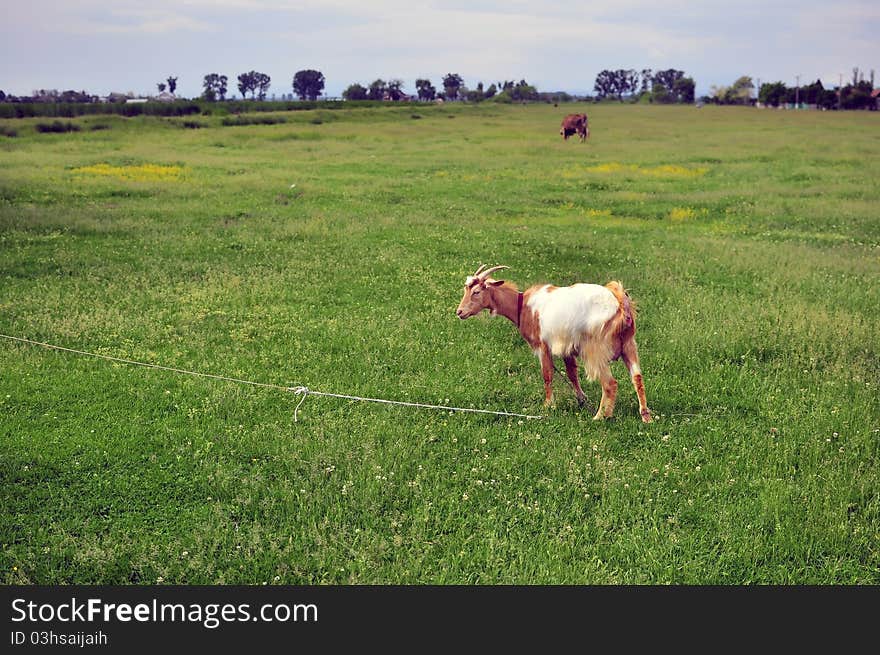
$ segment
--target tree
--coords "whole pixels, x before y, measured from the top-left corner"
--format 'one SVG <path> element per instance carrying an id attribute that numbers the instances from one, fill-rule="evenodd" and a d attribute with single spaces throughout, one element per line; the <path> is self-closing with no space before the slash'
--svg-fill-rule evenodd
<path id="1" fill-rule="evenodd" d="M 693 79 L 689 77 L 682 77 L 675 81 L 672 91 L 677 103 L 692 104 L 695 98 L 695 83 Z"/>
<path id="2" fill-rule="evenodd" d="M 649 91 L 649 86 L 652 81 L 652 70 L 648 68 L 641 70 L 641 82 L 640 93 L 644 94 Z"/>
<path id="3" fill-rule="evenodd" d="M 243 73 L 238 76 L 238 88 L 243 100 L 246 96 L 247 92 L 255 89 L 255 83 L 253 78 L 252 71 L 247 73 Z"/>
<path id="4" fill-rule="evenodd" d="M 293 90 L 301 100 L 309 100 L 314 101 L 320 96 L 324 89 L 325 83 L 325 76 L 319 71 L 311 69 L 297 71 L 293 79 Z"/>
<path id="5" fill-rule="evenodd" d="M 469 102 L 473 102 L 478 103 L 485 99 L 485 94 L 482 81 L 477 84 L 476 89 L 470 90 L 466 90 L 462 89 L 460 92 L 467 100 Z"/>
<path id="6" fill-rule="evenodd" d="M 638 79 L 636 71 L 632 69 L 619 69 L 613 73 L 615 93 L 621 102 L 624 95 L 631 95 L 635 93 L 637 89 L 637 83 Z"/>
<path id="7" fill-rule="evenodd" d="M 777 107 L 784 99 L 787 90 L 785 84 L 781 82 L 775 82 L 773 83 L 765 83 L 761 85 L 758 95 L 758 99 L 763 105 Z"/>
<path id="8" fill-rule="evenodd" d="M 165 83 L 158 83 L 157 86 L 158 91 L 161 93 L 165 91 L 166 85 Z"/>
<path id="9" fill-rule="evenodd" d="M 416 79 L 415 84 L 419 99 L 425 101 L 431 101 L 435 99 L 436 95 L 436 89 L 428 79 Z"/>
<path id="10" fill-rule="evenodd" d="M 841 107 L 844 109 L 867 109 L 875 102 L 871 95 L 872 89 L 870 83 L 861 79 L 858 83 L 845 86 L 841 92 Z"/>
<path id="11" fill-rule="evenodd" d="M 175 93 L 177 85 L 177 77 L 169 76 L 166 80 L 168 87 L 168 89 L 171 94 Z"/>
<path id="12" fill-rule="evenodd" d="M 824 87 L 821 80 L 817 79 L 814 83 L 802 88 L 801 99 L 808 104 L 818 105 L 820 99 L 824 92 Z"/>
<path id="13" fill-rule="evenodd" d="M 403 80 L 396 79 L 388 82 L 386 86 L 385 93 L 390 100 L 394 101 L 398 101 L 405 95 L 402 90 Z"/>
<path id="14" fill-rule="evenodd" d="M 356 100 L 368 100 L 368 90 L 358 83 L 353 83 L 343 91 L 342 96 L 345 100 L 353 101 Z"/>
<path id="15" fill-rule="evenodd" d="M 454 100 L 458 98 L 459 89 L 463 86 L 463 78 L 458 73 L 448 73 L 443 79 L 444 93 L 447 100 Z"/>
<path id="16" fill-rule="evenodd" d="M 373 81 L 368 88 L 368 98 L 371 100 L 383 100 L 387 87 L 386 82 L 380 78 Z"/>
<path id="17" fill-rule="evenodd" d="M 726 104 L 729 96 L 729 87 L 725 86 L 716 86 L 714 85 L 710 87 L 711 99 L 715 104 Z"/>
<path id="18" fill-rule="evenodd" d="M 676 69 L 666 69 L 668 70 L 655 71 L 652 82 L 655 84 L 662 84 L 667 89 L 673 89 L 675 85 L 675 82 L 684 77 L 684 72 Z"/>
<path id="19" fill-rule="evenodd" d="M 495 96 L 497 92 L 497 88 L 495 84 L 493 83 L 486 89 L 485 94 L 485 99 L 489 99 Z"/>
<path id="20" fill-rule="evenodd" d="M 219 75 L 215 73 L 205 75 L 202 84 L 204 89 L 203 96 L 204 100 L 212 101 L 219 100 L 223 101 L 227 92 L 227 86 L 228 78 L 224 75 Z"/>
<path id="21" fill-rule="evenodd" d="M 539 97 L 535 86 L 530 85 L 523 79 L 508 91 L 510 96 L 513 101 L 521 102 L 531 100 L 535 100 Z"/>
<path id="22" fill-rule="evenodd" d="M 606 69 L 601 71 L 597 76 L 594 86 L 594 90 L 600 100 L 604 98 L 614 94 L 616 87 L 615 74 Z"/>
<path id="23" fill-rule="evenodd" d="M 730 88 L 730 98 L 733 104 L 750 104 L 752 91 L 754 89 L 754 85 L 750 76 L 742 76 L 736 80 Z"/>
<path id="24" fill-rule="evenodd" d="M 655 82 L 652 87 L 651 98 L 651 102 L 661 104 L 667 104 L 675 102 L 675 98 L 663 84 Z"/>
<path id="25" fill-rule="evenodd" d="M 266 74 L 258 72 L 253 72 L 253 76 L 255 88 L 254 89 L 257 93 L 257 97 L 260 101 L 265 100 L 267 92 L 270 86 L 271 80 L 270 76 Z"/>
<path id="26" fill-rule="evenodd" d="M 248 91 L 250 91 L 252 100 L 256 98 L 259 92 L 259 99 L 263 100 L 270 85 L 271 79 L 268 75 L 253 70 L 246 73 L 243 73 L 238 76 L 238 87 L 243 99 Z"/>
<path id="27" fill-rule="evenodd" d="M 621 102 L 624 95 L 633 95 L 638 91 L 639 87 L 638 80 L 639 80 L 638 73 L 632 69 L 620 69 L 613 71 L 605 69 L 601 71 L 597 76 L 594 86 L 594 90 L 599 98 L 603 99 L 610 96 L 616 96 Z M 643 81 L 643 88 L 647 87 Z"/>
<path id="28" fill-rule="evenodd" d="M 825 89 L 817 96 L 817 105 L 825 109 L 833 109 L 837 107 L 838 100 L 838 96 L 836 91 L 832 89 Z"/>
<path id="29" fill-rule="evenodd" d="M 754 87 L 751 77 L 747 76 L 740 76 L 731 86 L 711 87 L 712 91 L 712 101 L 718 104 L 732 104 L 739 105 L 750 104 L 752 101 L 751 94 Z"/>

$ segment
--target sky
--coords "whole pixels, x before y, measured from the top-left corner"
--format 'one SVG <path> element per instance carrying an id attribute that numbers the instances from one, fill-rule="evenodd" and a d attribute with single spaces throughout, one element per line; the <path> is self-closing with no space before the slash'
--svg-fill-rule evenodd
<path id="1" fill-rule="evenodd" d="M 11 95 L 29 95 L 36 89 L 83 90 L 96 95 L 132 92 L 137 95 L 157 94 L 157 83 L 176 76 L 178 96 L 199 96 L 206 73 L 226 74 L 231 95 L 237 91 L 235 81 L 239 73 L 254 70 L 271 75 L 270 96 L 292 93 L 292 78 L 299 69 L 318 69 L 326 76 L 325 95 L 338 96 L 354 81 L 366 86 L 375 79 L 402 79 L 404 92 L 415 93 L 415 78 L 428 78 L 439 89 L 446 73 L 458 73 L 468 87 L 500 81 L 525 79 L 541 91 L 566 91 L 577 94 L 591 93 L 596 76 L 602 69 L 678 69 L 694 79 L 698 96 L 747 74 L 756 82 L 782 81 L 790 86 L 821 80 L 827 88 L 852 79 L 853 67 L 861 68 L 867 80 L 873 68 L 880 86 L 880 3 L 876 0 L 703 0 L 580 0 L 437 0 L 0 0 L 0 89 Z"/>

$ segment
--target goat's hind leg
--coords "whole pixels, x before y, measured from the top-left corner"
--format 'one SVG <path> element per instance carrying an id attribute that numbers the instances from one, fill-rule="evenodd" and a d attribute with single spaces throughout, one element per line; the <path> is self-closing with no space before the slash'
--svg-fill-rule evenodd
<path id="1" fill-rule="evenodd" d="M 638 350 L 635 340 L 631 338 L 624 343 L 622 350 L 622 358 L 629 371 L 633 385 L 638 397 L 640 414 L 643 422 L 648 423 L 652 422 L 650 411 L 647 406 L 644 384 L 639 363 Z"/>
<path id="2" fill-rule="evenodd" d="M 610 363 L 606 363 L 601 368 L 599 374 L 599 381 L 602 387 L 602 397 L 596 414 L 593 420 L 601 420 L 606 418 L 610 418 L 613 414 L 617 394 L 618 384 L 611 372 Z"/>

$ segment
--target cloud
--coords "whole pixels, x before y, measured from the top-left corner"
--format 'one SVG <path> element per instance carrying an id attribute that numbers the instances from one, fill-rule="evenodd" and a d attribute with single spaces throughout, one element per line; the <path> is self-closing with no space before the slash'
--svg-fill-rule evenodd
<path id="1" fill-rule="evenodd" d="M 30 2 L 11 4 L 7 13 L 7 30 L 45 36 L 62 34 L 99 36 L 106 34 L 156 34 L 172 32 L 200 32 L 216 30 L 219 26 L 196 16 L 177 11 L 172 7 L 162 8 L 160 3 L 154 3 L 146 10 L 142 4 L 124 0 L 112 3 L 100 0 L 70 0 L 64 3 L 50 2 L 46 0 L 31 0 Z"/>
<path id="2" fill-rule="evenodd" d="M 367 62 L 378 64 L 377 73 L 384 71 L 386 66 L 396 66 L 399 75 L 434 74 L 455 69 L 467 76 L 498 78 L 528 74 L 564 82 L 591 67 L 625 67 L 658 62 L 698 52 L 707 46 L 707 37 L 677 37 L 668 30 L 658 30 L 648 26 L 601 22 L 586 18 L 574 20 L 567 16 L 508 11 L 497 13 L 479 8 L 433 10 L 423 4 L 404 8 L 397 12 L 372 15 L 357 23 L 314 31 L 304 37 L 295 31 L 284 34 L 284 38 L 297 39 L 307 50 L 321 49 L 341 65 L 347 62 L 357 67 Z"/>
<path id="3" fill-rule="evenodd" d="M 192 0 L 155 0 L 149 4 L 134 0 L 33 0 L 7 3 L 5 24 L 0 25 L 0 62 L 6 82 L 51 88 L 72 85 L 89 85 L 89 79 L 106 79 L 108 69 L 129 71 L 118 86 L 152 85 L 155 69 L 180 71 L 181 92 L 196 95 L 203 74 L 218 70 L 232 77 L 242 70 L 263 70 L 279 81 L 272 91 L 286 94 L 294 71 L 314 67 L 325 73 L 328 93 L 338 95 L 349 82 L 398 77 L 410 85 L 417 76 L 437 79 L 448 72 L 459 72 L 468 84 L 523 78 L 543 89 L 589 92 L 599 71 L 606 68 L 677 68 L 696 78 L 699 93 L 713 84 L 729 84 L 741 75 L 793 82 L 794 75 L 825 77 L 858 66 L 869 69 L 877 63 L 876 34 L 880 33 L 880 5 L 859 0 L 830 3 L 813 0 L 701 0 L 670 0 L 659 6 L 654 0 L 544 0 Z M 41 44 L 38 54 L 24 58 L 13 55 L 35 43 Z"/>
<path id="4" fill-rule="evenodd" d="M 212 23 L 185 15 L 151 10 L 125 10 L 111 9 L 107 15 L 80 21 L 70 28 L 72 32 L 83 34 L 162 34 L 172 32 L 194 32 L 217 31 L 218 27 Z"/>

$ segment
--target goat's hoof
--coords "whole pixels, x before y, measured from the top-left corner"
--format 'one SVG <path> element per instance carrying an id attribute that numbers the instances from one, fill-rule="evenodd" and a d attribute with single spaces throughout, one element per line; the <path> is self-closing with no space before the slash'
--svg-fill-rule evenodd
<path id="1" fill-rule="evenodd" d="M 578 397 L 577 400 L 579 409 L 580 408 L 582 408 L 586 403 L 586 398 L 584 397 Z"/>
<path id="2" fill-rule="evenodd" d="M 641 412 L 641 418 L 644 423 L 651 423 L 653 419 L 652 418 L 650 412 L 647 410 Z"/>
<path id="3" fill-rule="evenodd" d="M 601 421 L 606 419 L 607 417 L 601 413 L 597 413 L 593 418 L 594 421 Z"/>

